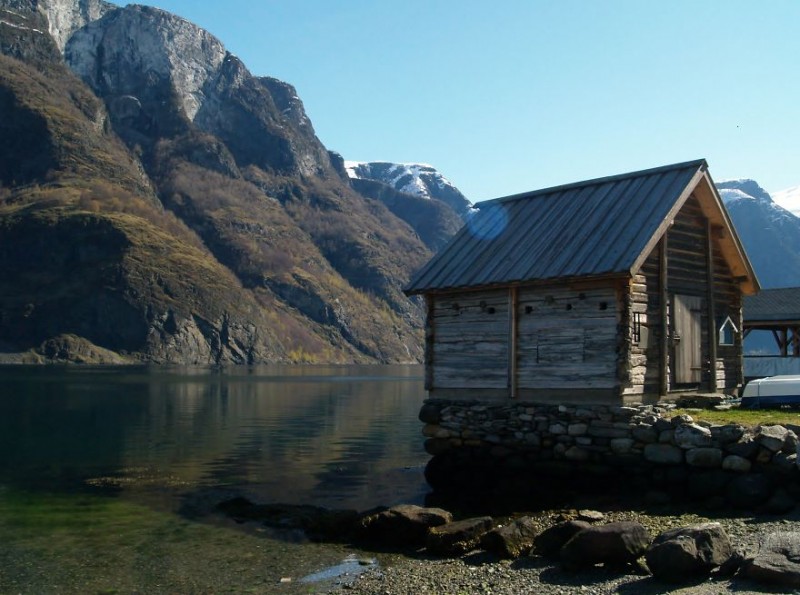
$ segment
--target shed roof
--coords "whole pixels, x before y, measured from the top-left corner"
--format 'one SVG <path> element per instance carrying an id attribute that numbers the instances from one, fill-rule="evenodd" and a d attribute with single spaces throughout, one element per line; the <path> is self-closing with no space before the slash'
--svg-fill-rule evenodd
<path id="1" fill-rule="evenodd" d="M 800 325 L 800 286 L 799 287 L 785 288 L 761 290 L 758 294 L 745 297 L 743 304 L 743 318 L 745 327 L 766 323 L 785 322 Z"/>
<path id="2" fill-rule="evenodd" d="M 757 291 L 757 281 L 720 198 L 708 174 L 706 160 L 696 160 L 646 170 L 554 187 L 479 203 L 478 210 L 446 246 L 416 274 L 406 289 L 408 295 L 461 288 L 516 284 L 534 281 L 574 278 L 634 275 L 668 227 L 680 208 L 696 188 L 703 186 L 697 194 L 705 215 L 716 225 L 729 231 L 720 235 L 724 253 L 735 275 L 742 277 L 745 294 Z"/>

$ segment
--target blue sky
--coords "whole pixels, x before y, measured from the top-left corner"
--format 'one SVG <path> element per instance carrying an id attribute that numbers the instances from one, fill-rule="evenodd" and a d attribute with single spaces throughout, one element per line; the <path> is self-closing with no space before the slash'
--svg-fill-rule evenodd
<path id="1" fill-rule="evenodd" d="M 715 180 L 750 176 L 771 192 L 800 184 L 800 0 L 686 0 L 652 1 L 630 0 L 402 0 L 229 0 L 223 1 L 157 0 L 152 4 L 182 16 L 212 32 L 257 75 L 273 76 L 294 85 L 322 142 L 348 159 L 430 163 L 475 201 L 601 176 L 705 157 Z"/>

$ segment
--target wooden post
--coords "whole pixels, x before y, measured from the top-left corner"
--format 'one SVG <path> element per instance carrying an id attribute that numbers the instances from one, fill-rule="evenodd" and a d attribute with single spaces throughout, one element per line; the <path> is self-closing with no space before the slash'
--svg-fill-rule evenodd
<path id="1" fill-rule="evenodd" d="M 707 286 L 708 344 L 710 365 L 709 376 L 709 391 L 713 393 L 717 392 L 717 338 L 718 330 L 716 326 L 715 297 L 715 277 L 713 247 L 712 229 L 710 220 L 706 220 L 707 254 Z"/>
<path id="2" fill-rule="evenodd" d="M 434 386 L 434 374 L 433 369 L 435 333 L 434 322 L 435 298 L 429 294 L 425 294 L 426 311 L 425 332 L 425 352 L 424 356 L 425 366 L 425 374 L 424 387 L 426 391 L 432 391 Z"/>
<path id="3" fill-rule="evenodd" d="M 668 296 L 668 289 L 667 284 L 668 280 L 667 269 L 668 263 L 667 252 L 668 246 L 666 231 L 660 242 L 659 283 L 661 325 L 659 370 L 660 392 L 661 396 L 667 396 L 669 384 L 668 373 L 669 341 Z"/>
<path id="4" fill-rule="evenodd" d="M 518 338 L 518 305 L 519 299 L 518 288 L 516 286 L 509 288 L 509 347 L 508 352 L 509 356 L 508 367 L 508 377 L 509 395 L 511 399 L 517 399 L 518 377 L 518 364 L 517 360 Z"/>

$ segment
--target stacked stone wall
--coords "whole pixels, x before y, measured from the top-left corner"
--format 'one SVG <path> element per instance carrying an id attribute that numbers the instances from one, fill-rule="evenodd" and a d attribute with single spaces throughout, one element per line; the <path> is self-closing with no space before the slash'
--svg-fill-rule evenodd
<path id="1" fill-rule="evenodd" d="M 425 472 L 429 482 L 438 492 L 472 493 L 486 499 L 504 487 L 533 496 L 564 494 L 564 490 L 598 494 L 614 492 L 638 496 L 653 503 L 667 503 L 677 499 L 689 499 L 700 504 L 746 508 L 764 507 L 775 512 L 791 508 L 800 498 L 800 470 L 798 466 L 798 437 L 795 429 L 778 425 L 749 428 L 738 424 L 716 425 L 692 419 L 689 415 L 674 415 L 670 406 L 559 406 L 528 403 L 492 404 L 470 401 L 432 399 L 425 402 L 420 413 L 428 453 L 434 455 Z"/>

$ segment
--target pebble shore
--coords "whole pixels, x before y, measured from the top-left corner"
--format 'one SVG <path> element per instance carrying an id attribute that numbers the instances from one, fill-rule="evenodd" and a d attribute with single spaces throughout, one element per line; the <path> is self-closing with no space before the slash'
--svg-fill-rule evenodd
<path id="1" fill-rule="evenodd" d="M 662 594 L 669 593 L 709 595 L 734 592 L 741 595 L 760 593 L 800 593 L 782 588 L 772 589 L 741 578 L 712 578 L 700 583 L 685 585 L 666 585 L 647 575 L 613 573 L 600 567 L 587 571 L 572 573 L 565 572 L 554 561 L 536 556 L 523 557 L 517 560 L 501 560 L 478 550 L 455 559 L 433 559 L 421 551 L 397 559 L 389 565 L 370 570 L 354 578 L 344 577 L 328 592 L 334 594 L 392 595 L 417 594 L 458 595 L 482 594 L 487 595 L 507 595 L 534 594 L 551 595 L 575 593 L 590 594 Z M 756 554 L 762 538 L 773 531 L 800 530 L 800 514 L 794 512 L 781 518 L 744 516 L 706 516 L 694 514 L 647 514 L 621 511 L 606 513 L 603 522 L 629 520 L 638 521 L 647 527 L 653 536 L 670 528 L 711 521 L 721 522 L 736 550 L 746 555 Z M 535 517 L 544 530 L 564 517 L 563 512 L 541 512 Z"/>

